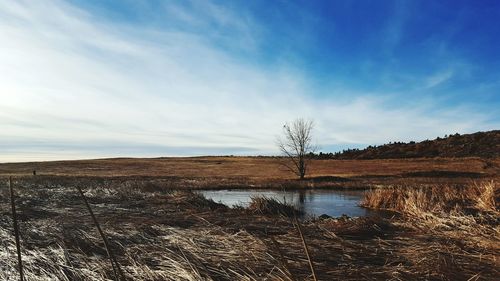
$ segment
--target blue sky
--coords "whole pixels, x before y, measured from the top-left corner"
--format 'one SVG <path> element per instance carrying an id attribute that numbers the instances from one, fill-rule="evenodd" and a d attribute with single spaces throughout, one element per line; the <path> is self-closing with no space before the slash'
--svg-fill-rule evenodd
<path id="1" fill-rule="evenodd" d="M 500 3 L 496 1 L 207 1 L 4 1 L 0 6 L 0 162 L 125 156 L 234 155 L 276 154 L 275 142 L 283 123 L 298 117 L 310 118 L 315 121 L 315 140 L 324 152 L 396 141 L 422 140 L 456 132 L 467 133 L 500 128 Z"/>

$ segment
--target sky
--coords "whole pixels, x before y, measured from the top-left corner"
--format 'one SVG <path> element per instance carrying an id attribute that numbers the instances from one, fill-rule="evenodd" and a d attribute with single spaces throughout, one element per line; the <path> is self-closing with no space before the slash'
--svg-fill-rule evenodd
<path id="1" fill-rule="evenodd" d="M 19 1 L 0 0 L 0 162 L 117 157 L 142 157 L 220 155 L 278 155 L 276 142 L 284 123 L 299 118 L 314 119 L 314 141 L 324 153 L 397 141 L 419 141 L 453 133 L 469 133 L 500 128 L 500 1 L 494 1 L 257 1 L 132 1 L 87 0 Z"/>

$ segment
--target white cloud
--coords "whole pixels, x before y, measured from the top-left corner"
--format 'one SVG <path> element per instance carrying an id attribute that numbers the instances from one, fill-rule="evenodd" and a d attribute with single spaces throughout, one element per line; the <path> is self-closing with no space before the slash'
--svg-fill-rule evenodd
<path id="1" fill-rule="evenodd" d="M 318 143 L 325 145 L 340 143 L 379 143 L 397 139 L 405 140 L 432 137 L 451 132 L 469 132 L 489 126 L 484 121 L 486 117 L 475 112 L 435 112 L 431 115 L 427 114 L 428 105 L 424 104 L 414 108 L 402 107 L 391 108 L 382 100 L 357 95 L 349 102 L 335 103 L 335 88 L 331 96 L 319 98 L 308 91 L 307 73 L 284 66 L 274 66 L 272 71 L 232 56 L 206 40 L 207 33 L 194 30 L 184 31 L 173 28 L 162 30 L 140 26 L 133 27 L 106 21 L 62 1 L 0 2 L 0 130 L 0 161 L 52 159 L 59 158 L 85 158 L 109 156 L 151 156 L 193 154 L 255 154 L 276 152 L 275 140 L 283 122 L 301 116 L 316 119 Z M 245 44 L 259 44 L 251 29 L 253 22 L 239 23 L 236 15 L 211 3 L 206 9 L 212 11 L 210 20 L 221 26 L 230 25 L 244 32 Z M 193 21 L 185 7 L 170 6 L 170 13 L 177 13 L 180 21 Z"/>

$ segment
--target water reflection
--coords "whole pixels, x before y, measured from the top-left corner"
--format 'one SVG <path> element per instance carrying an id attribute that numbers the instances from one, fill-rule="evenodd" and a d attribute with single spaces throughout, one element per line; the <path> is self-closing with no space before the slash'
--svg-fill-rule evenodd
<path id="1" fill-rule="evenodd" d="M 237 206 L 235 205 L 247 206 L 253 196 L 263 196 L 276 199 L 283 202 L 295 205 L 299 209 L 303 210 L 306 214 L 318 216 L 324 214 L 331 216 L 337 217 L 344 214 L 352 217 L 367 216 L 374 214 L 372 211 L 358 206 L 363 196 L 365 191 L 359 190 L 305 190 L 283 191 L 257 190 L 206 190 L 200 191 L 205 197 L 230 206 Z"/>

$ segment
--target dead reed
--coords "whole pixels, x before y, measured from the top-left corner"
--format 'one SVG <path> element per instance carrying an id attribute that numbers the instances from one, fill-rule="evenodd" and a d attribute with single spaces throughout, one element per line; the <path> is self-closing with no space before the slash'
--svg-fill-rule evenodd
<path id="1" fill-rule="evenodd" d="M 104 244 L 110 263 L 112 267 L 114 276 L 116 281 L 124 280 L 123 275 L 123 273 L 119 264 L 117 261 L 113 252 L 110 248 L 108 240 L 95 216 L 89 203 L 82 190 L 79 186 L 76 186 L 77 190 L 85 204 L 94 224 L 95 225 Z"/>
<path id="2" fill-rule="evenodd" d="M 14 189 L 12 181 L 12 177 L 9 177 L 9 181 L 10 197 L 12 213 L 13 223 L 15 238 L 18 261 L 18 265 L 19 275 L 21 281 L 24 281 L 24 277 L 22 259 L 20 240 L 19 228 L 18 225 L 15 201 Z"/>
<path id="3" fill-rule="evenodd" d="M 367 193 L 361 203 L 362 206 L 375 209 L 385 209 L 407 214 L 418 216 L 429 213 L 436 214 L 453 214 L 462 215 L 482 213 L 487 213 L 498 214 L 500 201 L 500 186 L 492 181 L 487 182 L 475 183 L 464 186 L 441 186 L 419 187 L 399 186 L 399 187 L 375 189 Z"/>
<path id="4" fill-rule="evenodd" d="M 494 181 L 475 183 L 460 187 L 447 186 L 443 187 L 398 187 L 387 189 L 373 190 L 366 195 L 362 203 L 366 207 L 396 211 L 404 216 L 394 224 L 397 226 L 406 228 L 415 234 L 412 243 L 398 249 L 401 254 L 414 260 L 417 267 L 428 268 L 426 271 L 445 280 L 494 280 L 500 277 L 499 269 L 500 247 L 500 214 L 499 210 L 500 188 Z"/>
<path id="5" fill-rule="evenodd" d="M 247 209 L 252 212 L 265 215 L 279 215 L 288 217 L 301 216 L 303 215 L 303 211 L 298 209 L 294 206 L 286 203 L 283 203 L 273 198 L 269 198 L 264 196 L 251 197 L 251 201 Z"/>

